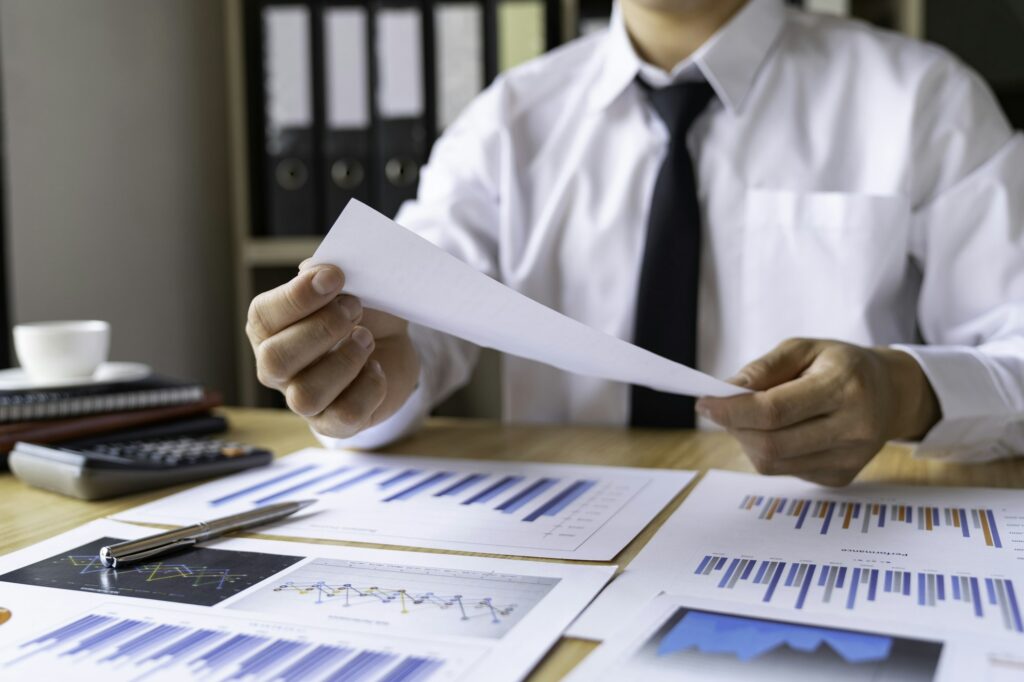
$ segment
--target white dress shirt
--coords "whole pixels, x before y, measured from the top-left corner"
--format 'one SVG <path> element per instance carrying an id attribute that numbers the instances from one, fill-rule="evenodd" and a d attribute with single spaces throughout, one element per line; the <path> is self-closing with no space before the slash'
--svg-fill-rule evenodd
<path id="1" fill-rule="evenodd" d="M 790 336 L 833 338 L 863 345 L 893 344 L 916 357 L 935 390 L 944 415 L 918 448 L 921 453 L 976 460 L 1024 452 L 1024 141 L 1008 124 L 990 91 L 977 75 L 944 50 L 857 22 L 788 9 L 778 0 L 752 0 L 671 75 L 640 61 L 617 10 L 606 32 L 579 39 L 500 76 L 437 141 L 421 177 L 418 197 L 402 206 L 397 221 L 506 285 L 594 328 L 630 340 L 649 206 L 669 133 L 635 82 L 638 72 L 655 87 L 680 79 L 705 78 L 717 95 L 688 133 L 703 214 L 699 306 L 698 369 L 725 378 Z M 571 374 L 515 357 L 503 357 L 503 414 L 509 422 L 628 424 L 629 386 Z M 430 408 L 469 379 L 478 351 L 467 343 L 422 327 L 411 331 L 422 360 L 421 385 L 396 416 L 354 438 L 327 443 L 372 448 L 415 429 Z"/>

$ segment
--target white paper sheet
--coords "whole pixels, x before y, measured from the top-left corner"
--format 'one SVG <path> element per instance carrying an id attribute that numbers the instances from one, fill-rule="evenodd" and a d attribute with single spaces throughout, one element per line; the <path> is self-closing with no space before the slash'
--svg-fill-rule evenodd
<path id="1" fill-rule="evenodd" d="M 585 560 L 610 560 L 630 541 L 695 477 L 692 471 L 380 455 L 309 449 L 277 460 L 270 466 L 219 479 L 117 514 L 119 520 L 185 525 L 250 509 L 257 505 L 293 499 L 315 498 L 319 502 L 304 512 L 264 530 L 268 534 L 509 555 Z"/>
<path id="2" fill-rule="evenodd" d="M 351 200 L 311 259 L 315 263 L 329 263 L 340 267 L 346 275 L 346 291 L 361 298 L 365 305 L 481 345 L 579 374 L 650 387 L 665 392 L 697 396 L 731 396 L 746 391 L 587 326 L 545 306 L 484 275 L 357 200 Z"/>
<path id="3" fill-rule="evenodd" d="M 792 478 L 769 478 L 727 471 L 710 471 L 624 571 L 568 631 L 571 636 L 602 640 L 647 601 L 661 591 L 685 595 L 708 595 L 742 604 L 762 603 L 788 616 L 808 613 L 838 615 L 853 627 L 877 631 L 892 623 L 939 628 L 948 633 L 1012 638 L 1024 647 L 1024 505 L 1024 491 L 962 488 L 856 485 L 843 489 L 826 489 Z"/>
<path id="4" fill-rule="evenodd" d="M 228 539 L 207 543 L 202 558 L 192 550 L 113 571 L 98 567 L 92 546 L 101 538 L 133 539 L 152 533 L 153 529 L 107 521 L 97 521 L 0 559 L 0 606 L 7 618 L 0 628 L 0 679 L 160 680 L 297 679 L 317 681 L 362 667 L 360 679 L 477 680 L 513 681 L 525 677 L 576 614 L 609 579 L 615 567 L 584 566 L 378 550 L 249 539 Z"/>
<path id="5" fill-rule="evenodd" d="M 845 682 L 952 682 L 969 679 L 1010 680 L 1024 659 L 1011 642 L 947 635 L 932 628 L 893 624 L 878 632 L 852 628 L 840 618 L 822 615 L 781 618 L 769 608 L 756 603 L 740 605 L 697 596 L 661 595 L 645 605 L 635 619 L 621 621 L 619 630 L 571 672 L 566 682 L 619 682 L 623 680 L 713 682 L 791 682 L 795 680 L 841 680 Z"/>

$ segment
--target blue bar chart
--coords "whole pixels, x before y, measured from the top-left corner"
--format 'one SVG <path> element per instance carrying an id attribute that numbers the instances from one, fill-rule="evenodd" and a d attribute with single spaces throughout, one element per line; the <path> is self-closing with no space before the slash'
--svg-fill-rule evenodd
<path id="1" fill-rule="evenodd" d="M 0 677 L 7 679 L 50 679 L 59 674 L 73 674 L 79 679 L 113 679 L 158 680 L 205 679 L 226 681 L 257 680 L 299 682 L 326 680 L 360 680 L 427 681 L 444 672 L 447 679 L 472 665 L 481 651 L 455 645 L 447 653 L 436 644 L 426 647 L 413 640 L 389 639 L 386 645 L 336 632 L 294 628 L 294 632 L 281 625 L 232 619 L 217 615 L 152 611 L 148 613 L 116 608 L 83 615 L 34 635 L 0 656 Z"/>
<path id="2" fill-rule="evenodd" d="M 445 459 L 308 450 L 280 459 L 269 467 L 214 481 L 118 515 L 125 520 L 180 524 L 243 511 L 286 500 L 315 499 L 318 504 L 276 526 L 275 534 L 526 556 L 604 560 L 610 559 L 693 478 L 692 472 L 535 463 Z"/>
<path id="3" fill-rule="evenodd" d="M 762 521 L 788 524 L 792 529 L 825 535 L 831 533 L 854 532 L 864 534 L 883 534 L 886 528 L 908 528 L 927 533 L 971 540 L 993 549 L 1003 549 L 1003 542 L 999 524 L 993 509 L 919 505 L 868 501 L 845 501 L 750 494 L 743 497 L 737 508 L 751 513 L 753 517 Z"/>
<path id="4" fill-rule="evenodd" d="M 598 480 L 566 480 L 544 477 L 529 480 L 523 476 L 498 476 L 477 472 L 462 474 L 454 483 L 455 472 L 373 466 L 360 468 L 347 466 L 332 467 L 313 464 L 301 466 L 283 474 L 271 476 L 261 482 L 242 486 L 206 501 L 208 506 L 215 507 L 241 502 L 257 506 L 291 499 L 343 494 L 360 486 L 380 492 L 379 503 L 407 502 L 419 496 L 446 499 L 453 503 L 464 505 L 485 504 L 500 497 L 500 502 L 490 506 L 492 510 L 506 514 L 514 514 L 524 509 L 532 509 L 531 513 L 518 514 L 516 518 L 525 523 L 531 523 L 542 517 L 556 515 L 593 489 Z M 544 506 L 530 505 L 552 489 L 561 491 Z M 503 494 L 514 490 L 513 496 Z"/>
<path id="5" fill-rule="evenodd" d="M 770 477 L 712 469 L 631 563 L 628 570 L 605 591 L 571 629 L 573 635 L 596 639 L 610 636 L 620 619 L 638 610 L 637 603 L 662 591 L 674 595 L 699 596 L 712 592 L 716 598 L 742 602 L 760 609 L 791 609 L 799 617 L 826 615 L 871 629 L 880 621 L 916 628 L 938 628 L 967 635 L 1021 635 L 1024 552 L 1024 491 L 855 483 L 843 489 L 829 489 L 791 477 Z"/>
<path id="6" fill-rule="evenodd" d="M 853 611 L 897 605 L 902 608 L 917 608 L 935 613 L 936 617 L 947 618 L 978 619 L 1006 632 L 1024 635 L 1021 603 L 1013 580 L 1006 577 L 989 577 L 829 563 L 798 562 L 707 554 L 703 556 L 693 570 L 693 575 L 704 579 L 716 589 L 733 591 L 753 600 L 799 610 L 812 606 Z"/>

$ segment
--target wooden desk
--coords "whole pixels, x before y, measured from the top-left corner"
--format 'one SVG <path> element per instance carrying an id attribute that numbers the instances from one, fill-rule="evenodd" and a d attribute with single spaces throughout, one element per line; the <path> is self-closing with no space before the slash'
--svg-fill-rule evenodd
<path id="1" fill-rule="evenodd" d="M 566 428 L 511 426 L 468 420 L 440 419 L 430 421 L 420 433 L 384 451 L 435 456 L 700 469 L 714 468 L 753 471 L 734 440 L 721 433 L 659 432 L 601 428 Z M 0 475 L 0 555 L 187 486 L 99 502 L 79 501 L 23 486 L 9 474 Z M 951 465 L 911 458 L 906 447 L 888 446 L 861 475 L 861 479 L 903 484 L 1024 487 L 1024 458 L 981 465 Z M 227 409 L 225 413 L 233 424 L 229 439 L 267 446 L 280 455 L 318 444 L 300 419 L 281 410 Z M 593 643 L 563 638 L 535 671 L 532 680 L 558 680 L 594 648 Z M 617 557 L 615 563 L 625 567 L 686 494 L 681 495 Z"/>

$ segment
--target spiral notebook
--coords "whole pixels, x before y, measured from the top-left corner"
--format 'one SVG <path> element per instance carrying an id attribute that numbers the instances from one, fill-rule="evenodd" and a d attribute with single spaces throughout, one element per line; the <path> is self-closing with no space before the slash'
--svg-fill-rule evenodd
<path id="1" fill-rule="evenodd" d="M 204 398 L 204 391 L 201 385 L 158 376 L 151 376 L 143 380 L 105 385 L 41 390 L 0 391 L 0 425 L 35 420 L 68 418 L 94 414 L 122 412 L 198 402 Z"/>

